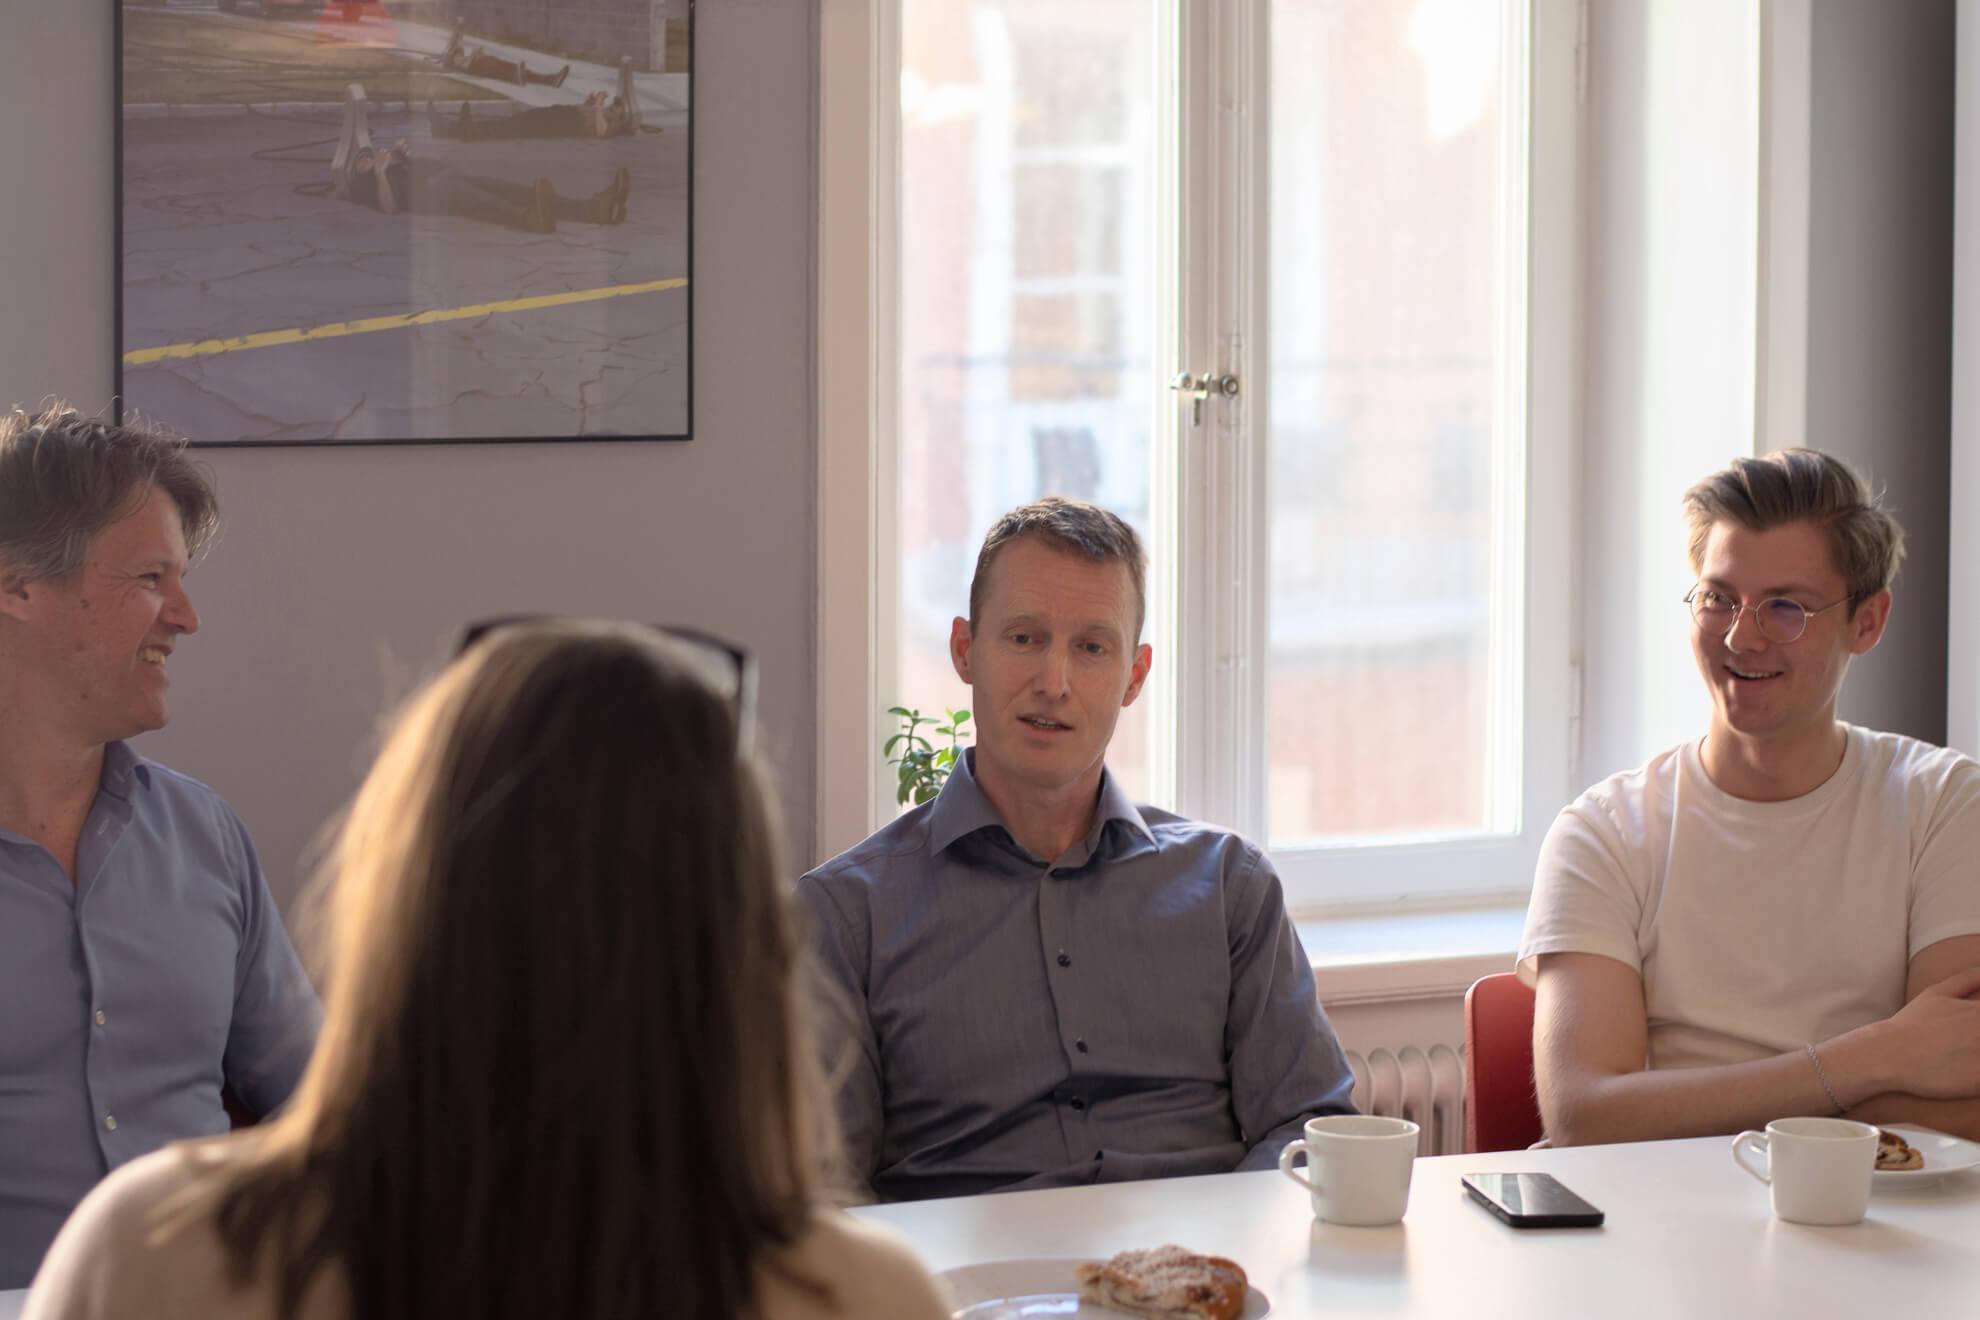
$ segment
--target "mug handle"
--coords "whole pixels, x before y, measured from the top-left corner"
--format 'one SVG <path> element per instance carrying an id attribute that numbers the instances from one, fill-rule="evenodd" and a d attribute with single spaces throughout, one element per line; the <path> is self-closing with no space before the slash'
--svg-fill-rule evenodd
<path id="1" fill-rule="evenodd" d="M 1293 1160 L 1296 1155 L 1303 1153 L 1308 1155 L 1307 1169 L 1310 1175 L 1314 1170 L 1310 1157 L 1310 1150 L 1305 1139 L 1297 1139 L 1287 1144 L 1282 1150 L 1279 1160 L 1279 1169 L 1286 1176 L 1312 1193 L 1321 1193 L 1321 1188 L 1295 1170 Z"/>
<path id="2" fill-rule="evenodd" d="M 1770 1157 L 1769 1139 L 1764 1133 L 1747 1129 L 1733 1139 L 1731 1149 L 1732 1156 L 1736 1164 L 1751 1176 L 1764 1184 L 1771 1185 L 1770 1167 L 1765 1171 L 1756 1167 L 1745 1158 L 1745 1152 L 1753 1147 Z"/>

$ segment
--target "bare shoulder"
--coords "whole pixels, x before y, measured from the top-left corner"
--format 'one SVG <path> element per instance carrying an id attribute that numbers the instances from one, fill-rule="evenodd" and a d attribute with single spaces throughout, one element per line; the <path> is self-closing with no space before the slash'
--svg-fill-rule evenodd
<path id="1" fill-rule="evenodd" d="M 820 1210 L 814 1217 L 811 1231 L 763 1273 L 762 1314 L 769 1320 L 835 1320 L 943 1320 L 949 1309 L 939 1286 L 900 1237 L 835 1210 Z"/>
<path id="2" fill-rule="evenodd" d="M 195 1180 L 198 1169 L 185 1149 L 173 1146 L 148 1154 L 114 1171 L 85 1198 L 65 1228 L 88 1234 L 105 1246 L 141 1245 L 157 1213 Z"/>
<path id="3" fill-rule="evenodd" d="M 152 1314 L 168 1314 L 174 1285 L 200 1271 L 203 1256 L 218 1253 L 194 1240 L 200 1235 L 194 1229 L 163 1244 L 155 1239 L 161 1215 L 197 1177 L 197 1169 L 182 1149 L 167 1147 L 119 1168 L 93 1189 L 62 1228 L 38 1272 L 23 1320 L 64 1320 L 123 1315 L 150 1308 Z"/>

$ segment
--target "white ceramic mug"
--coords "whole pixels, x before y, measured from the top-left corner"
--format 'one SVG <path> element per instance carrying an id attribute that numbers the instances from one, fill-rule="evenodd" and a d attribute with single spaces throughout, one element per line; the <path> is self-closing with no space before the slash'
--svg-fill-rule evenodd
<path id="1" fill-rule="evenodd" d="M 1419 1124 L 1399 1118 L 1348 1115 L 1313 1118 L 1305 1124 L 1303 1138 L 1287 1144 L 1278 1160 L 1281 1172 L 1309 1190 L 1314 1217 L 1335 1224 L 1365 1226 L 1393 1224 L 1401 1220 L 1405 1212 L 1420 1135 Z M 1304 1152 L 1308 1177 L 1295 1170 L 1293 1160 Z"/>
<path id="2" fill-rule="evenodd" d="M 1770 1121 L 1764 1133 L 1746 1130 L 1732 1140 L 1732 1156 L 1742 1169 L 1770 1187 L 1773 1212 L 1779 1219 L 1811 1225 L 1849 1225 L 1863 1220 L 1869 1197 L 1878 1141 L 1876 1127 L 1839 1118 L 1801 1117 Z M 1765 1168 L 1754 1165 L 1747 1155 L 1755 1149 L 1765 1158 Z"/>

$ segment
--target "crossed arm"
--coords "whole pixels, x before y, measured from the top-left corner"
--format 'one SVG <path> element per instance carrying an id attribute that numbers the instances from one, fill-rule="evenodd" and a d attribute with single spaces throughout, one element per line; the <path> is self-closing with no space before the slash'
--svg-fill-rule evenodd
<path id="1" fill-rule="evenodd" d="M 1646 1068 L 1648 1026 L 1640 974 L 1625 964 L 1598 954 L 1562 953 L 1540 956 L 1535 1023 L 1535 1069 L 1541 1113 L 1552 1144 L 1568 1145 L 1722 1134 L 1762 1125 L 1786 1114 L 1829 1114 L 1835 1107 L 1805 1049 L 1737 1064 L 1651 1071 Z M 1908 1121 L 1980 1140 L 1980 935 L 1943 940 L 1920 951 L 1909 963 L 1905 1006 L 1890 1018 L 1814 1043 L 1830 1088 L 1850 1116 L 1877 1123 Z"/>

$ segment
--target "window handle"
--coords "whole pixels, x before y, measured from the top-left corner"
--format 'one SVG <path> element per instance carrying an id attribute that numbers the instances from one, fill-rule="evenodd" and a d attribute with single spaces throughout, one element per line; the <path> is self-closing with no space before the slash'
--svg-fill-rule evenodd
<path id="1" fill-rule="evenodd" d="M 1169 384 L 1170 390 L 1190 395 L 1192 403 L 1192 426 L 1201 426 L 1203 402 L 1213 393 L 1226 398 L 1236 398 L 1240 392 L 1240 382 L 1234 374 L 1228 372 L 1216 377 L 1207 372 L 1198 377 L 1186 371 L 1177 375 Z"/>

